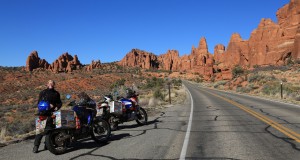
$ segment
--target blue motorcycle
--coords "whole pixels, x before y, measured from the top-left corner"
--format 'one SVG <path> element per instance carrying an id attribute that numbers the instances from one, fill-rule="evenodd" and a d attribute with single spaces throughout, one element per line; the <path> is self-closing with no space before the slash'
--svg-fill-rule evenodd
<path id="1" fill-rule="evenodd" d="M 65 153 L 70 143 L 77 140 L 86 138 L 91 137 L 95 142 L 100 143 L 106 142 L 109 138 L 111 134 L 111 130 L 110 126 L 107 121 L 106 121 L 99 116 L 97 116 L 96 109 L 96 103 L 92 101 L 88 107 L 77 103 L 74 100 L 67 105 L 72 107 L 72 110 L 62 110 L 54 112 L 55 117 L 54 121 L 55 125 L 55 128 L 45 131 L 46 135 L 45 140 L 46 146 L 49 151 L 54 154 L 61 154 Z M 70 99 L 70 96 L 67 96 L 67 99 Z"/>

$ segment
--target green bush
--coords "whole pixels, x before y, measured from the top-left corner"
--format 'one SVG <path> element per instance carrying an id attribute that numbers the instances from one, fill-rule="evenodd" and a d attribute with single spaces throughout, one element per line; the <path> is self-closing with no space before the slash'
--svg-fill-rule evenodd
<path id="1" fill-rule="evenodd" d="M 172 84 L 175 86 L 181 86 L 182 84 L 182 80 L 180 79 L 172 79 Z"/>
<path id="2" fill-rule="evenodd" d="M 248 86 L 249 88 L 254 90 L 259 88 L 260 87 L 253 84 L 249 84 Z"/>
<path id="3" fill-rule="evenodd" d="M 264 85 L 262 89 L 262 92 L 267 95 L 275 95 L 276 93 L 280 93 L 280 84 L 278 83 L 268 83 Z"/>
<path id="4" fill-rule="evenodd" d="M 276 80 L 275 76 L 272 75 L 270 76 L 263 75 L 255 73 L 255 74 L 250 75 L 249 79 L 248 77 L 248 82 L 258 82 L 262 81 L 264 82 L 268 82 Z"/>
<path id="5" fill-rule="evenodd" d="M 232 74 L 234 78 L 235 78 L 243 74 L 244 73 L 244 69 L 240 66 L 239 65 L 235 66 L 232 70 Z"/>
<path id="6" fill-rule="evenodd" d="M 111 89 L 116 87 L 123 86 L 125 84 L 126 80 L 123 78 L 122 78 L 118 80 L 110 86 Z"/>
<path id="7" fill-rule="evenodd" d="M 237 87 L 236 90 L 237 92 L 248 93 L 251 91 L 251 88 L 247 87 Z"/>
<path id="8" fill-rule="evenodd" d="M 265 78 L 265 76 L 258 74 L 252 74 L 254 75 L 250 75 L 249 79 L 248 77 L 248 82 L 257 82 Z"/>
<path id="9" fill-rule="evenodd" d="M 282 78 L 281 81 L 283 82 L 287 82 L 287 79 L 286 78 Z"/>
<path id="10" fill-rule="evenodd" d="M 223 86 L 224 85 L 229 81 L 219 81 L 214 84 L 214 88 L 218 88 L 221 84 Z"/>
<path id="11" fill-rule="evenodd" d="M 198 77 L 195 79 L 195 82 L 200 83 L 204 82 L 203 81 L 203 79 Z"/>
<path id="12" fill-rule="evenodd" d="M 164 96 L 161 90 L 162 89 L 157 88 L 154 92 L 153 97 L 161 100 L 164 100 Z"/>
<path id="13" fill-rule="evenodd" d="M 31 118 L 24 120 L 20 121 L 22 120 L 16 120 L 11 123 L 8 125 L 6 125 L 7 133 L 5 133 L 9 136 L 13 136 L 29 133 L 29 132 L 34 130 L 35 126 L 34 117 L 31 117 Z"/>
<path id="14" fill-rule="evenodd" d="M 152 79 L 148 79 L 147 78 L 146 83 L 142 88 L 147 89 L 160 88 L 164 87 L 165 83 L 164 79 L 160 78 L 153 77 Z"/>

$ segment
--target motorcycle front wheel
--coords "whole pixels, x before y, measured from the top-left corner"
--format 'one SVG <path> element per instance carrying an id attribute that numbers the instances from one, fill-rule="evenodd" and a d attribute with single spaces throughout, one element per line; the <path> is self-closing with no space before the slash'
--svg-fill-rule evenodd
<path id="1" fill-rule="evenodd" d="M 67 139 L 68 135 L 62 130 L 53 130 L 48 133 L 45 138 L 45 144 L 48 150 L 52 153 L 56 155 L 62 154 L 66 152 L 67 148 Z"/>
<path id="2" fill-rule="evenodd" d="M 138 112 L 137 113 L 137 117 L 136 122 L 140 125 L 146 125 L 147 123 L 148 117 L 146 111 L 142 108 L 140 107 Z"/>
<path id="3" fill-rule="evenodd" d="M 108 122 L 100 118 L 97 118 L 94 122 L 92 127 L 91 136 L 94 141 L 98 143 L 102 143 L 107 142 L 109 138 L 111 135 L 111 130 L 110 126 Z"/>
<path id="4" fill-rule="evenodd" d="M 118 128 L 118 123 L 115 116 L 111 116 L 108 120 L 109 123 L 112 131 L 116 131 Z"/>

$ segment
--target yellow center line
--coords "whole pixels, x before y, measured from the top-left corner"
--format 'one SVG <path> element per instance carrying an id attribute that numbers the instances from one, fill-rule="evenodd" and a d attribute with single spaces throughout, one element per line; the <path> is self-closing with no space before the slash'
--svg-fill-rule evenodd
<path id="1" fill-rule="evenodd" d="M 300 143 L 300 134 L 290 129 L 285 127 L 274 121 L 252 110 L 241 104 L 226 98 L 210 92 L 203 90 L 204 91 L 214 96 L 222 99 L 228 102 L 241 109 L 255 117 L 268 124 L 274 128 L 281 132 L 290 138 L 294 140 L 299 143 Z"/>

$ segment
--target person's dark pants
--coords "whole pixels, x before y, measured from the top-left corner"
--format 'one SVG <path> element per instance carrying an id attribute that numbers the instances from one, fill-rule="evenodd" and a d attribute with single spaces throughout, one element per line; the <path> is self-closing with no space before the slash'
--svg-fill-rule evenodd
<path id="1" fill-rule="evenodd" d="M 34 144 L 35 146 L 39 146 L 41 143 L 41 141 L 46 131 L 47 133 L 47 130 L 50 130 L 56 127 L 55 126 L 53 123 L 53 119 L 50 117 L 48 117 L 47 120 L 44 133 L 37 134 L 35 138 Z"/>

